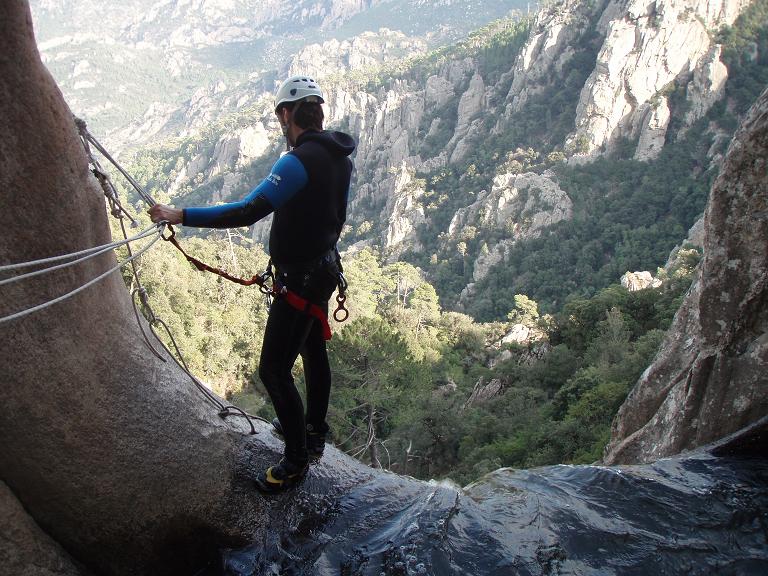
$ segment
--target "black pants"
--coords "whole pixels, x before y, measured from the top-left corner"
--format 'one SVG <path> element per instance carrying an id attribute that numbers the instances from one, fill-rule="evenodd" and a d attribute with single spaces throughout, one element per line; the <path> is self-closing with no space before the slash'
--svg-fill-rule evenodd
<path id="1" fill-rule="evenodd" d="M 296 463 L 302 463 L 307 461 L 306 438 L 307 425 L 320 432 L 327 431 L 326 419 L 331 385 L 331 376 L 326 347 L 320 320 L 290 306 L 284 299 L 277 297 L 271 306 L 265 330 L 259 369 L 259 376 L 268 392 L 283 431 L 286 459 Z M 338 268 L 335 262 L 327 260 L 312 269 L 291 271 L 287 273 L 278 269 L 276 279 L 291 290 L 323 308 L 327 314 L 328 301 L 337 284 Z M 307 407 L 305 416 L 302 400 L 295 385 L 291 370 L 299 354 L 301 355 L 305 374 Z"/>

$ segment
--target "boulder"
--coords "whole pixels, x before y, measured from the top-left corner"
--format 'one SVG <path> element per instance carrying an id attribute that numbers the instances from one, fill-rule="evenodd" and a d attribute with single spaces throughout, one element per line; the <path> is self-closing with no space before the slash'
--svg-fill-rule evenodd
<path id="1" fill-rule="evenodd" d="M 485 403 L 500 395 L 503 391 L 504 385 L 501 379 L 495 378 L 486 383 L 485 383 L 483 378 L 481 377 L 475 385 L 471 394 L 464 404 L 461 410 L 464 410 L 478 403 Z"/>
<path id="2" fill-rule="evenodd" d="M 506 345 L 513 344 L 523 344 L 528 340 L 531 330 L 528 326 L 520 323 L 513 325 L 509 332 L 502 338 L 501 343 Z"/>
<path id="3" fill-rule="evenodd" d="M 620 279 L 621 285 L 626 289 L 631 292 L 642 290 L 648 288 L 655 288 L 661 286 L 661 281 L 653 277 L 651 273 L 647 271 L 635 272 L 631 272 L 627 271 Z"/>

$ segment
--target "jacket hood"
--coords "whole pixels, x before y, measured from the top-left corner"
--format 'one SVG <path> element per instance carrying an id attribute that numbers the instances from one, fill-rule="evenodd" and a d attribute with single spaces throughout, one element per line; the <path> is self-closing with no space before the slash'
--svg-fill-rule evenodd
<path id="1" fill-rule="evenodd" d="M 356 144 L 353 138 L 349 135 L 345 133 L 337 131 L 321 131 L 307 130 L 300 135 L 297 141 L 297 147 L 303 143 L 309 141 L 317 142 L 336 154 L 344 156 L 349 156 L 355 151 Z"/>

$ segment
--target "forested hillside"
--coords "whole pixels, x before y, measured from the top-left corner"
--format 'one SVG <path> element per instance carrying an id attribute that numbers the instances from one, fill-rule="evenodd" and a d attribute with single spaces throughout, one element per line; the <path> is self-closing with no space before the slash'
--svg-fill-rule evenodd
<path id="1" fill-rule="evenodd" d="M 562 80 L 523 86 L 517 69 L 534 42 L 562 18 L 557 10 L 533 20 L 508 20 L 489 25 L 458 45 L 373 68 L 328 77 L 330 127 L 349 130 L 360 142 L 356 160 L 357 170 L 342 248 L 369 246 L 388 262 L 401 258 L 421 268 L 437 289 L 443 305 L 485 320 L 504 318 L 513 294 L 526 293 L 548 311 L 558 310 L 569 297 L 590 296 L 628 270 L 655 270 L 702 213 L 708 189 L 739 115 L 757 94 L 765 68 L 762 34 L 765 6 L 759 0 L 731 27 L 713 28 L 710 56 L 721 58 L 728 73 L 719 101 L 700 95 L 703 72 L 680 72 L 644 105 L 642 119 L 660 109 L 669 110 L 668 126 L 648 145 L 650 128 L 617 128 L 603 150 L 590 150 L 589 136 L 579 132 L 600 46 L 607 42 L 596 25 L 602 6 L 568 3 L 573 39 L 559 64 Z M 143 152 L 135 166 L 164 199 L 187 205 L 239 197 L 248 192 L 272 163 L 282 145 L 271 113 L 269 96 L 211 125 L 194 136 Z M 254 239 L 265 240 L 266 225 L 255 226 Z"/>
<path id="2" fill-rule="evenodd" d="M 628 270 L 653 269 L 665 261 L 669 253 L 702 214 L 711 184 L 717 172 L 717 160 L 722 156 L 740 118 L 768 83 L 768 3 L 758 0 L 732 26 L 719 30 L 717 40 L 723 47 L 722 58 L 729 71 L 724 96 L 705 116 L 685 128 L 681 124 L 690 106 L 681 87 L 674 82 L 666 88 L 673 110 L 671 126 L 666 137 L 666 144 L 658 158 L 641 161 L 631 158 L 637 142 L 623 142 L 612 155 L 584 165 L 555 164 L 552 169 L 560 185 L 574 202 L 574 218 L 571 222 L 555 224 L 548 235 L 512 247 L 503 267 L 481 281 L 467 311 L 477 318 L 494 318 L 505 312 L 506 304 L 514 293 L 524 293 L 556 310 L 570 296 L 590 296 Z"/>
<path id="3" fill-rule="evenodd" d="M 693 72 L 677 76 L 648 102 L 648 115 L 665 106 L 671 112 L 657 150 L 648 156 L 647 132 L 627 128 L 596 150 L 578 130 L 585 92 L 606 33 L 595 26 L 600 5 L 575 5 L 573 15 L 583 23 L 560 72 L 561 80 L 528 92 L 523 105 L 508 97 L 520 75 L 509 67 L 525 53 L 543 20 L 505 20 L 486 27 L 458 45 L 376 69 L 331 79 L 329 97 L 330 126 L 348 130 L 361 140 L 350 217 L 344 237 L 352 316 L 330 342 L 335 379 L 331 411 L 334 440 L 341 448 L 370 463 L 425 478 L 449 476 L 463 483 L 499 466 L 531 466 L 561 462 L 592 462 L 600 457 L 616 410 L 654 355 L 689 284 L 701 250 L 687 244 L 676 250 L 701 214 L 720 159 L 741 115 L 768 82 L 768 2 L 757 0 L 733 24 L 710 31 L 712 42 L 728 73 L 720 98 L 696 116 Z M 172 319 L 193 368 L 219 392 L 267 416 L 271 410 L 249 384 L 258 357 L 263 306 L 260 295 L 190 271 L 178 255 L 147 257 L 143 270 L 160 315 Z M 281 145 L 267 97 L 195 135 L 144 151 L 135 158 L 134 171 L 159 199 L 185 205 L 224 200 L 244 194 L 266 171 Z M 186 230 L 184 241 L 219 264 L 253 273 L 267 260 L 257 241 L 263 227 L 234 238 L 221 232 L 202 233 L 203 243 Z M 616 283 L 627 270 L 651 270 L 662 286 L 631 292 Z M 182 278 L 168 287 L 165 278 Z"/>

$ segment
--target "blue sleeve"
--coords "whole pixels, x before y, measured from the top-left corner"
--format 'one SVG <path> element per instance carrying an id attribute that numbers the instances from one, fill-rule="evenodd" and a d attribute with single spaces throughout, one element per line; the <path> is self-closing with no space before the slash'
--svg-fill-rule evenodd
<path id="1" fill-rule="evenodd" d="M 270 203 L 276 209 L 280 208 L 285 203 L 307 184 L 308 180 L 308 175 L 301 161 L 293 154 L 289 153 L 284 155 L 275 163 L 270 174 L 260 186 L 261 187 L 267 182 L 271 183 L 261 191 Z"/>
<path id="2" fill-rule="evenodd" d="M 308 180 L 308 175 L 302 163 L 296 156 L 289 153 L 281 157 L 274 165 L 269 175 L 247 196 L 241 201 L 214 206 L 184 209 L 183 225 L 188 226 L 221 228 L 247 226 L 262 218 L 275 209 L 279 208 L 305 186 Z"/>

